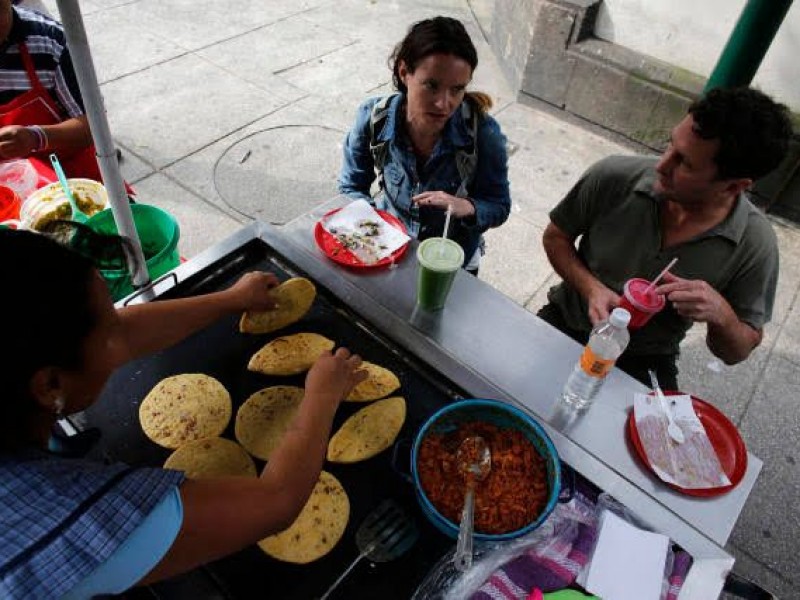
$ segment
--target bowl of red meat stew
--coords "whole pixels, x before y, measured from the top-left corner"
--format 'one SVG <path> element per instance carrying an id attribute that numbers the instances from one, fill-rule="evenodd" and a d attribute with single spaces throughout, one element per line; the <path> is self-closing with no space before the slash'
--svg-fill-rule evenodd
<path id="1" fill-rule="evenodd" d="M 458 467 L 456 455 L 461 442 L 468 437 L 481 436 L 488 445 L 492 456 L 490 473 L 475 486 L 474 539 L 481 541 L 496 541 L 512 539 L 526 534 L 543 523 L 555 507 L 561 490 L 561 467 L 557 451 L 544 429 L 528 414 L 504 402 L 485 399 L 469 399 L 448 405 L 431 416 L 419 430 L 412 449 L 412 472 L 418 501 L 425 515 L 440 531 L 453 538 L 457 538 L 466 484 L 464 475 Z"/>

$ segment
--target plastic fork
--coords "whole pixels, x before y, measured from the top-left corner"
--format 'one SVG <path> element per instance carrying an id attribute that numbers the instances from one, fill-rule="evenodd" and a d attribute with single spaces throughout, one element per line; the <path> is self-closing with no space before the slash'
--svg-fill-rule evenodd
<path id="1" fill-rule="evenodd" d="M 419 534 L 415 523 L 398 504 L 391 500 L 385 500 L 365 518 L 356 533 L 356 542 L 360 552 L 356 558 L 323 595 L 319 600 L 326 600 L 337 587 L 363 558 L 367 558 L 374 562 L 387 562 L 399 557 L 411 548 L 418 538 Z"/>
<path id="2" fill-rule="evenodd" d="M 680 444 L 684 442 L 685 438 L 682 430 L 678 424 L 675 421 L 666 399 L 659 385 L 656 374 L 653 370 L 648 370 L 649 373 L 653 389 L 661 405 L 662 409 L 666 414 L 668 421 L 668 434 L 676 443 Z"/>

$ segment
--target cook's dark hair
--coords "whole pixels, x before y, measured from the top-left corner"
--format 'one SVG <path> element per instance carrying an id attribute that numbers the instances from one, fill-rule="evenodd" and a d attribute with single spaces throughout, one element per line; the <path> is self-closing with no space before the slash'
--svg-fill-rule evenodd
<path id="1" fill-rule="evenodd" d="M 751 88 L 740 87 L 736 88 L 715 88 L 691 105 L 688 111 L 693 117 L 695 133 L 704 139 L 712 140 L 717 139 L 720 143 L 715 159 L 718 179 L 749 178 L 754 180 L 762 177 L 777 167 L 786 154 L 792 133 L 792 127 L 786 106 L 778 103 L 762 92 Z"/>
<path id="2" fill-rule="evenodd" d="M 3 320 L 2 335 L 6 349 L 5 358 L 0 361 L 0 380 L 3 386 L 3 413 L 0 419 L 0 448 L 12 449 L 31 442 L 30 435 L 38 412 L 42 410 L 32 395 L 30 387 L 32 376 L 43 367 L 74 369 L 81 367 L 83 343 L 96 324 L 90 300 L 93 265 L 89 259 L 43 235 L 30 232 L 0 229 L 0 279 L 4 284 L 4 290 L 0 297 L 0 314 Z"/>
<path id="3" fill-rule="evenodd" d="M 432 54 L 454 55 L 468 63 L 474 73 L 478 63 L 478 57 L 476 49 L 462 22 L 449 17 L 439 16 L 434 18 L 423 20 L 413 24 L 405 37 L 394 49 L 389 59 L 389 66 L 392 71 L 393 84 L 397 90 L 406 93 L 407 87 L 400 78 L 399 69 L 402 61 L 412 74 L 420 62 Z M 485 94 L 478 92 L 470 92 L 466 95 L 482 112 L 491 107 L 491 99 Z"/>

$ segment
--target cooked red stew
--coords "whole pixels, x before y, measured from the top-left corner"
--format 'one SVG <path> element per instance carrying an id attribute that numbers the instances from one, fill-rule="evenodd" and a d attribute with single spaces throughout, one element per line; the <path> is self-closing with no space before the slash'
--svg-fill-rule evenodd
<path id="1" fill-rule="evenodd" d="M 546 463 L 529 440 L 518 430 L 498 427 L 489 423 L 477 421 L 460 425 L 456 430 L 445 434 L 429 433 L 421 443 L 418 456 L 418 470 L 423 490 L 428 498 L 441 514 L 456 524 L 460 521 L 465 491 L 465 475 L 459 471 L 456 456 L 460 444 L 466 437 L 481 436 L 489 446 L 491 453 L 491 470 L 488 476 L 475 485 L 475 509 L 474 524 L 476 532 L 491 534 L 503 534 L 523 527 L 537 518 L 545 506 L 548 498 Z"/>

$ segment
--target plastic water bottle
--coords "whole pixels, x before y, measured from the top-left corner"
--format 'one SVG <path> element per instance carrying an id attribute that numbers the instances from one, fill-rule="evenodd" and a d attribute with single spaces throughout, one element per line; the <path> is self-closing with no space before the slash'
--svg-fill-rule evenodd
<path id="1" fill-rule="evenodd" d="M 573 370 L 562 392 L 562 402 L 570 408 L 578 410 L 586 408 L 593 400 L 619 356 L 623 353 L 630 339 L 627 327 L 631 317 L 627 309 L 615 308 L 608 319 L 595 326 L 580 359 Z"/>

